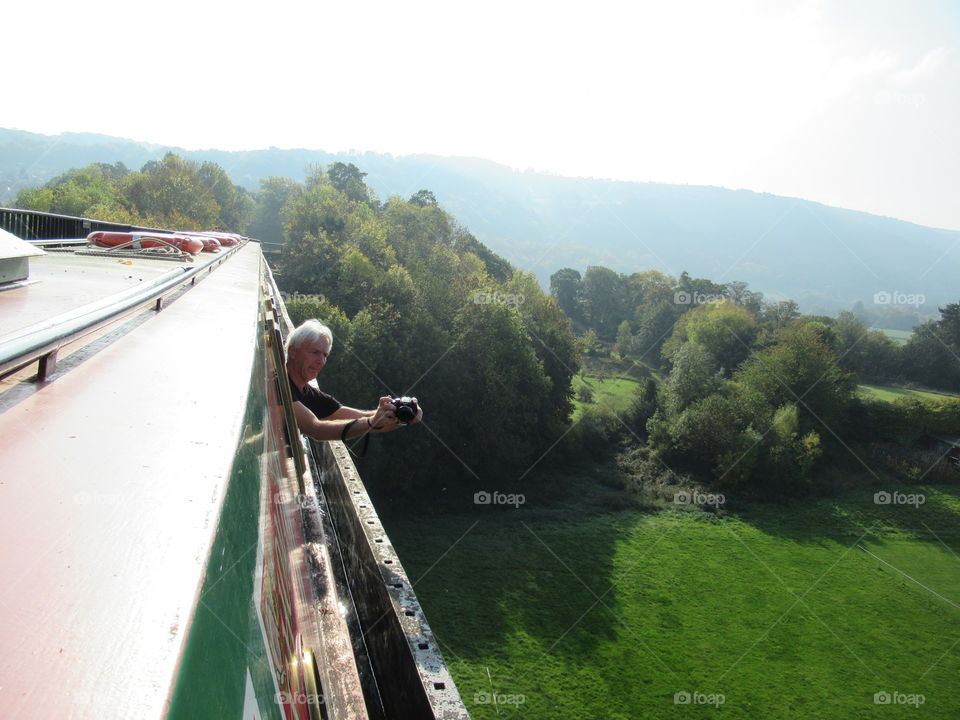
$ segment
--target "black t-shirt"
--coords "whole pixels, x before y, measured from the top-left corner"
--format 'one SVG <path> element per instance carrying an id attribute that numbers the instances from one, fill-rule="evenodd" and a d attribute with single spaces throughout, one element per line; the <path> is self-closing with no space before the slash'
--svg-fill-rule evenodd
<path id="1" fill-rule="evenodd" d="M 323 392 L 316 389 L 308 383 L 303 390 L 297 387 L 291 378 L 290 383 L 293 402 L 300 402 L 305 406 L 311 410 L 318 419 L 322 419 L 331 415 L 343 405 L 331 396 Z"/>

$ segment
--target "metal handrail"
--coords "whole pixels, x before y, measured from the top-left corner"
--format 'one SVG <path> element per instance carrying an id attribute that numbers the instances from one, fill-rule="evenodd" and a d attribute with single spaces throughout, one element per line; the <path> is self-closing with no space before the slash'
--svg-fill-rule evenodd
<path id="1" fill-rule="evenodd" d="M 162 296 L 175 288 L 188 282 L 194 283 L 197 276 L 205 270 L 212 271 L 213 265 L 221 263 L 246 243 L 241 243 L 194 267 L 179 267 L 168 271 L 146 286 L 139 286 L 110 296 L 20 330 L 0 340 L 0 378 L 36 361 L 40 362 L 39 376 L 42 381 L 51 372 L 55 364 L 57 351 L 64 346 L 114 321 L 151 303 L 155 303 L 157 311 L 162 309 Z"/>
<path id="2" fill-rule="evenodd" d="M 41 248 L 63 246 L 83 246 L 88 244 L 87 238 L 70 238 L 68 239 L 27 240 L 26 242 L 33 246 Z"/>
<path id="3" fill-rule="evenodd" d="M 73 222 L 78 222 L 92 226 L 94 224 L 105 227 L 110 227 L 118 231 L 129 231 L 170 232 L 169 230 L 125 223 L 121 223 L 82 216 L 76 216 L 19 208 L 0 207 L 0 214 L 11 216 L 28 217 L 58 221 Z"/>

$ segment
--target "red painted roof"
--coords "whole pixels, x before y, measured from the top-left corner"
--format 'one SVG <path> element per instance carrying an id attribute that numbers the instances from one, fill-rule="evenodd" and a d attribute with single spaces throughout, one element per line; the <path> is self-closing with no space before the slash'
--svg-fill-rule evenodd
<path id="1" fill-rule="evenodd" d="M 239 438 L 253 358 L 258 302 L 260 247 L 250 243 L 159 314 L 22 399 L 0 395 L 0 540 L 0 717 L 161 718 L 214 535 L 220 505 Z"/>

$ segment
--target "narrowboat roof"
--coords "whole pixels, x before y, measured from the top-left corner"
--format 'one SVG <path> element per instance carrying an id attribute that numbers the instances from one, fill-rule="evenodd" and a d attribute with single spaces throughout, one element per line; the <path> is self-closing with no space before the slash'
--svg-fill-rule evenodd
<path id="1" fill-rule="evenodd" d="M 0 604 L 4 619 L 0 630 L 0 717 L 163 717 L 185 638 L 197 601 L 233 459 L 244 437 L 244 417 L 257 335 L 261 258 L 259 245 L 249 242 L 158 314 L 129 317 L 112 330 L 110 342 L 88 344 L 73 364 L 68 357 L 45 383 L 6 382 L 0 386 L 0 559 Z M 171 269 L 171 263 L 146 260 L 126 264 L 111 258 L 50 255 L 36 261 L 32 283 L 0 293 L 0 335 L 8 336 L 77 304 L 80 292 L 88 302 L 154 279 Z"/>
<path id="2" fill-rule="evenodd" d="M 168 261 L 150 258 L 110 258 L 103 256 L 87 256 L 70 253 L 40 252 L 31 262 L 29 283 L 16 283 L 7 289 L 0 290 L 0 338 L 16 333 L 36 324 L 53 319 L 57 316 L 131 288 L 145 285 L 176 268 Z"/>
<path id="3" fill-rule="evenodd" d="M 43 250 L 17 237 L 6 230 L 0 229 L 0 260 L 25 257 L 41 256 L 45 254 Z"/>

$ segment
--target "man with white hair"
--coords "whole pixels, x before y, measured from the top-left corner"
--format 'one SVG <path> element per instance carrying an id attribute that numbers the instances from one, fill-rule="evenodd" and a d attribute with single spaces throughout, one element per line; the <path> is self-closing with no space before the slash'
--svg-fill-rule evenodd
<path id="1" fill-rule="evenodd" d="M 389 396 L 380 397 L 377 409 L 367 411 L 354 409 L 343 405 L 333 397 L 313 387 L 310 383 L 324 367 L 332 347 L 333 341 L 332 333 L 327 326 L 315 319 L 306 321 L 289 334 L 286 344 L 286 366 L 292 393 L 294 414 L 301 432 L 318 441 L 337 440 L 359 437 L 371 432 L 385 432 L 397 429 L 401 426 L 394 413 L 393 399 Z M 422 417 L 422 409 L 418 409 L 416 416 L 410 423 L 419 422 Z"/>

